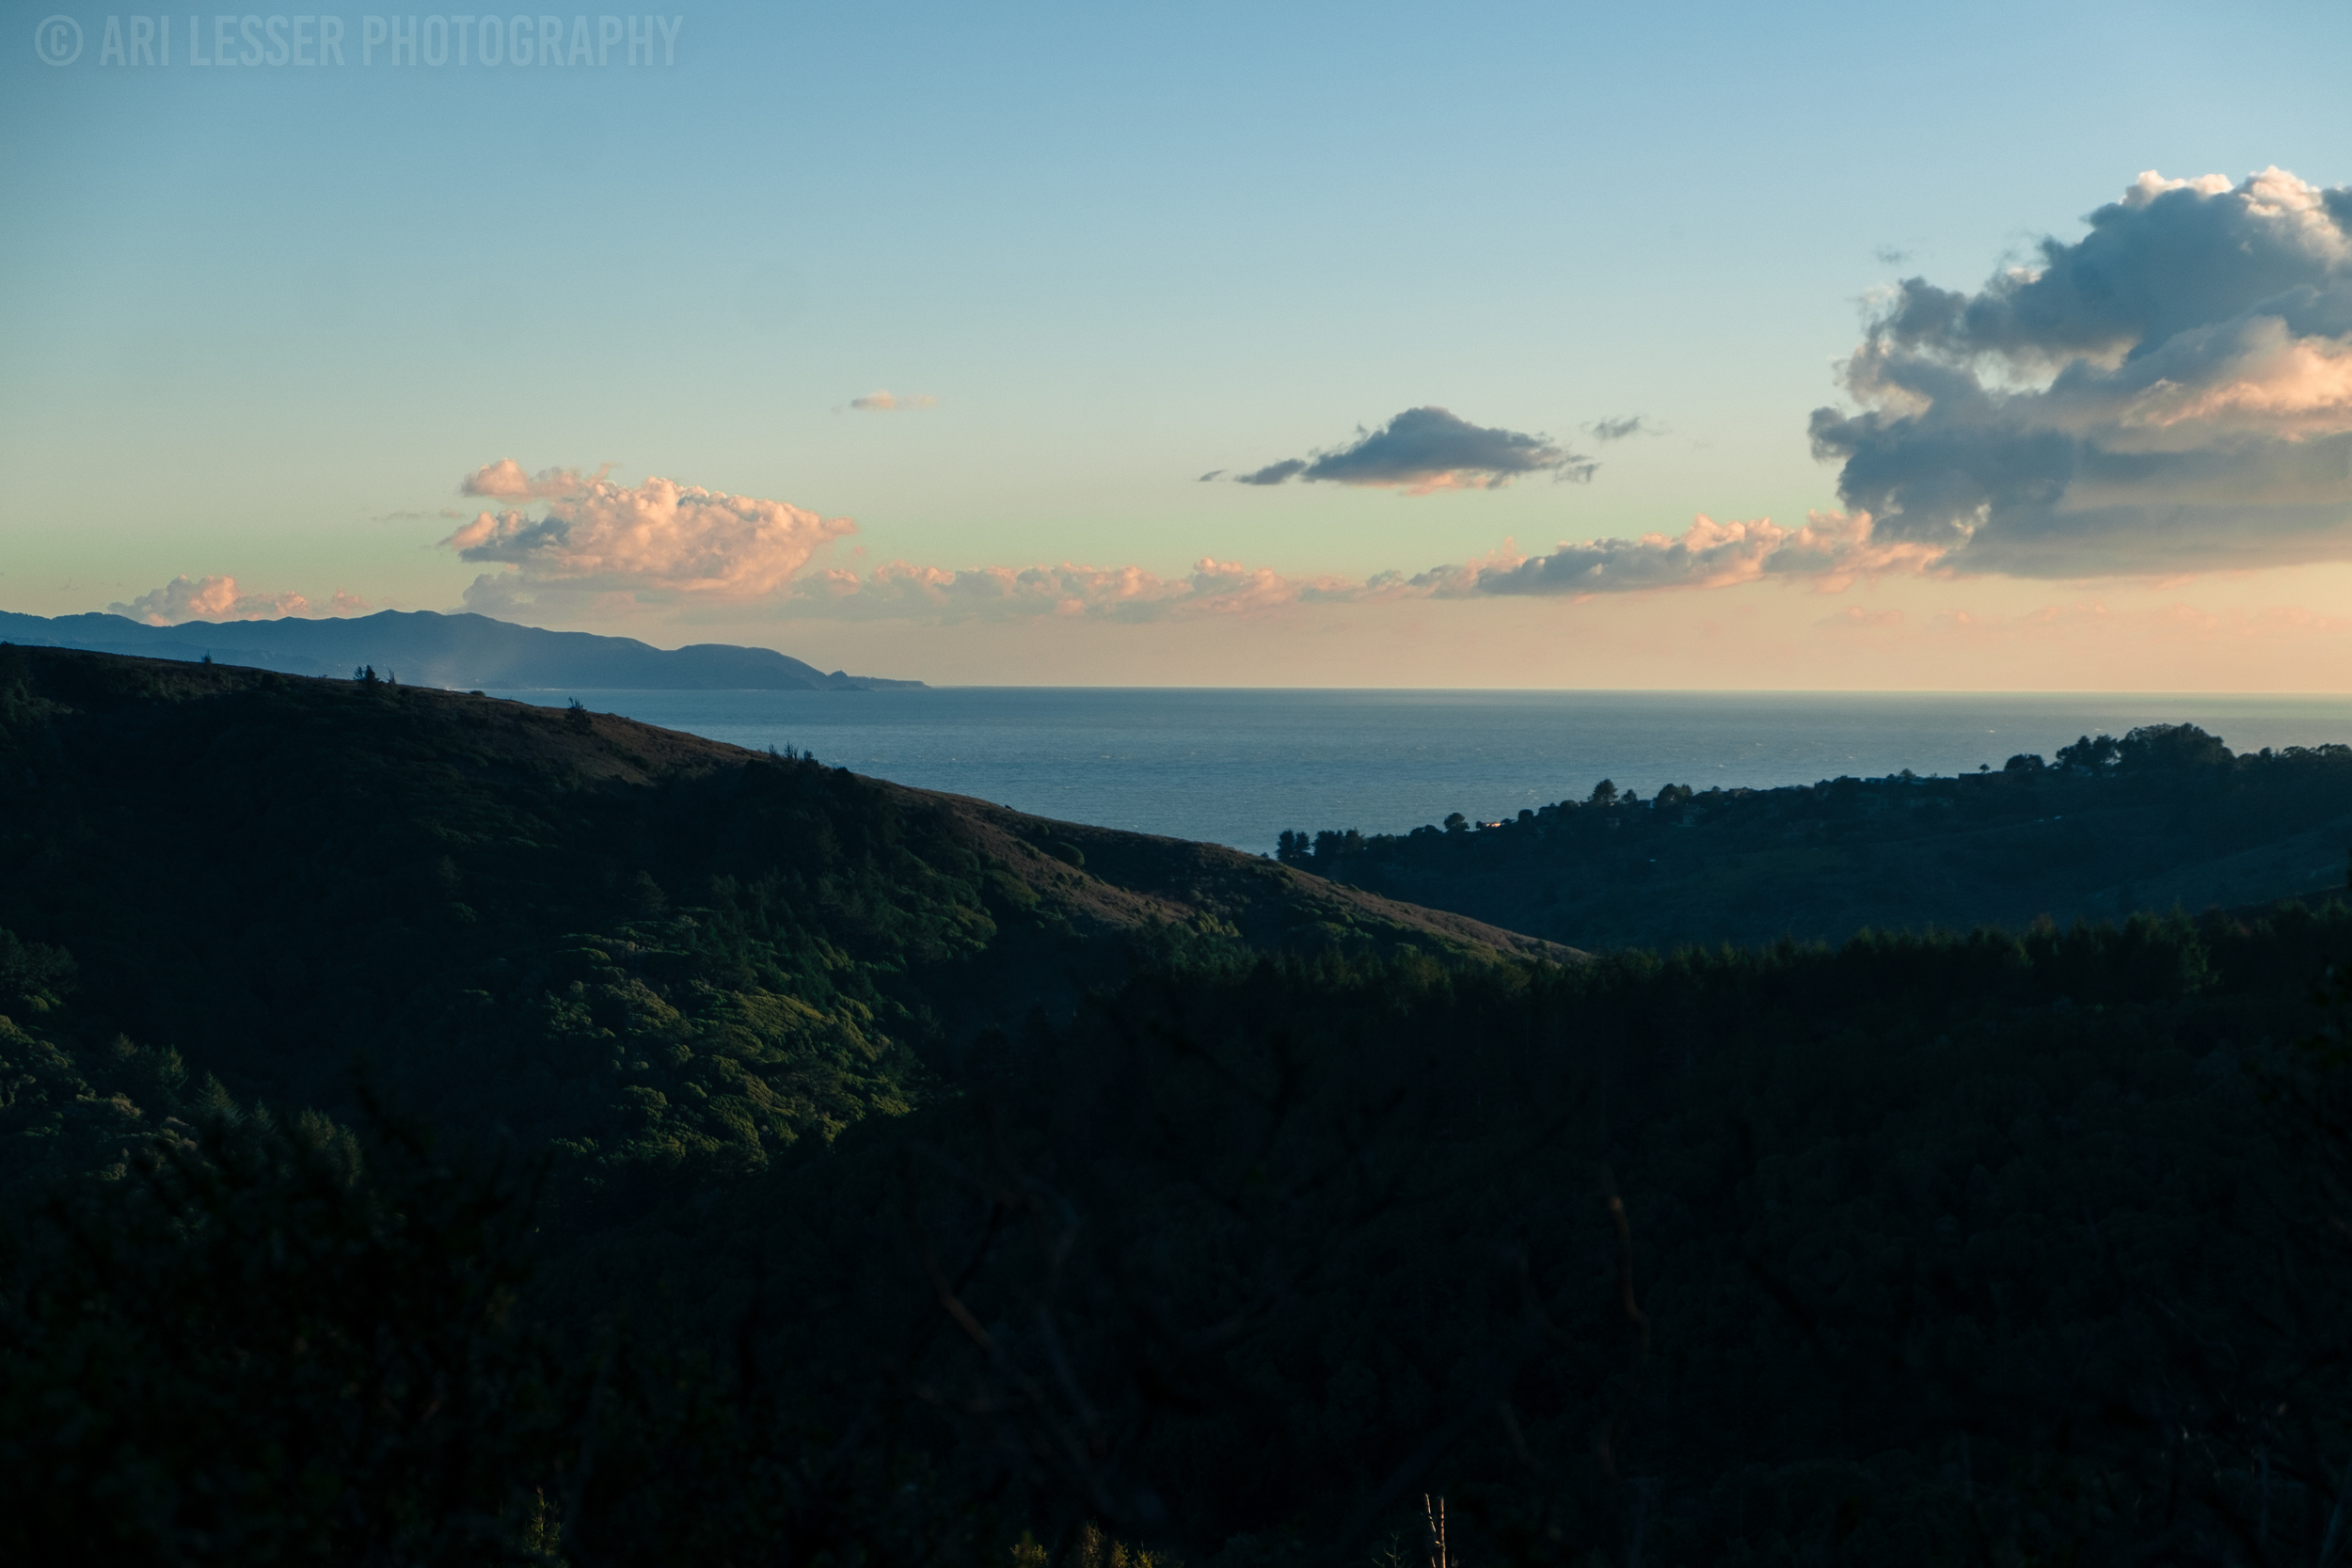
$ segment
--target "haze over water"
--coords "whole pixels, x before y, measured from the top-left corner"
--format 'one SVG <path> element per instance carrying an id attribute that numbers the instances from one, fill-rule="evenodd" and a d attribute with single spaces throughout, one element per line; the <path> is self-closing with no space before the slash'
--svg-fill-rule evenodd
<path id="1" fill-rule="evenodd" d="M 977 797 L 1043 816 L 1270 851 L 1282 829 L 1402 832 L 1456 811 L 1486 820 L 1587 793 L 1603 777 L 1647 797 L 1662 784 L 1769 787 L 1837 777 L 1970 772 L 2024 751 L 2048 755 L 2078 736 L 2161 722 L 2192 722 L 2222 736 L 2235 751 L 2352 741 L 2352 696 L 1343 690 L 949 688 L 902 691 L 605 691 L 500 693 L 544 705 L 575 696 L 591 707 L 755 749 L 795 746 L 828 763 L 911 785 Z"/>

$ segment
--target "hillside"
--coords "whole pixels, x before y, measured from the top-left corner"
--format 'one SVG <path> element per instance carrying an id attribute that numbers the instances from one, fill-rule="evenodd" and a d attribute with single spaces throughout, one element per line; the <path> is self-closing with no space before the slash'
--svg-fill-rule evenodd
<path id="1" fill-rule="evenodd" d="M 1447 1505 L 1450 1562 L 1551 1567 L 2328 1560 L 2352 1509 L 2352 914 L 2341 903 L 1715 951 L 1573 953 L 1225 849 L 1057 823 L 601 716 L 412 688 L 0 646 L 0 1559 L 33 1561 L 646 1564 L 758 1561 L 999 1568 L 1389 1568 L 1425 1557 L 1433 1505 Z M 2329 756 L 2242 765 L 2180 735 L 2117 747 L 2113 771 L 1997 785 L 2165 797 L 2282 765 L 2328 782 Z M 1673 834 L 1677 803 L 1567 813 L 1597 834 Z"/>
<path id="2" fill-rule="evenodd" d="M 1118 982 L 1142 956 L 1204 943 L 1268 949 L 1297 942 L 1514 958 L 1563 952 L 1454 915 L 1414 910 L 1224 848 L 1078 827 L 600 716 L 428 689 L 45 649 L 0 648 L 0 928 L 72 956 L 82 1028 L 199 1063 L 236 1099 L 339 1108 L 360 1059 L 403 1101 L 450 1126 L 502 1125 L 599 1164 L 708 1160 L 757 1165 L 774 1149 L 917 1098 L 922 1057 L 1039 1009 L 1065 1015 L 1086 989 Z"/>
<path id="3" fill-rule="evenodd" d="M 1863 929 L 2025 927 L 2036 921 L 2118 920 L 2137 910 L 2230 908 L 2342 890 L 2352 834 L 2352 749 L 2338 744 L 2233 756 L 2220 739 L 2188 726 L 2153 726 L 2123 738 L 2088 737 L 2050 760 L 2021 755 L 2001 771 L 1946 778 L 1841 779 L 1771 790 L 1663 788 L 1649 801 L 1602 786 L 1590 800 L 1564 800 L 1509 820 L 1479 823 L 1459 817 L 1402 835 L 1366 835 L 1335 829 L 1282 835 L 1281 861 L 1394 898 L 1413 900 L 1586 948 L 1843 940 Z"/>
<path id="4" fill-rule="evenodd" d="M 477 614 L 388 610 L 362 617 L 254 620 L 153 626 L 118 615 L 93 613 L 52 618 L 0 612 L 0 640 L 23 645 L 62 646 L 187 662 L 210 661 L 336 678 L 370 665 L 410 684 L 454 689 L 795 689 L 873 690 L 922 686 L 923 682 L 827 673 L 771 649 L 703 643 L 666 651 L 632 639 L 517 626 Z"/>

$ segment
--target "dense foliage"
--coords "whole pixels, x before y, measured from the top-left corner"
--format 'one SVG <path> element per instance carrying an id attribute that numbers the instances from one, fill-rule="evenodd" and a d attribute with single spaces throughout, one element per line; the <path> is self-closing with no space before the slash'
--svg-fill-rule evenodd
<path id="1" fill-rule="evenodd" d="M 559 748 L 609 749 L 551 712 L 371 683 L 361 686 L 0 649 L 0 923 L 71 951 L 79 967 L 81 1028 L 173 1050 L 220 1078 L 297 1103 L 345 1104 L 352 1060 L 364 1057 L 405 1104 L 452 1125 L 499 1120 L 530 1146 L 557 1136 L 602 1164 L 757 1164 L 776 1148 L 902 1105 L 917 1069 L 907 1050 L 929 1027 L 919 990 L 898 983 L 914 966 L 949 967 L 985 946 L 1005 906 L 985 865 L 941 825 L 868 783 L 804 759 L 666 773 L 643 785 L 601 787 Z"/>
<path id="2" fill-rule="evenodd" d="M 1 668 L 0 1172 L 18 1210 L 0 1254 L 0 1555 L 54 1561 L 1136 1563 L 1391 1563 L 1427 1557 L 1425 1496 L 1446 1501 L 1451 1560 L 1574 1563 L 2329 1562 L 2352 1531 L 2352 1055 L 2342 1028 L 2352 918 L 2341 905 L 1752 947 L 1621 952 L 1567 967 L 1369 939 L 1317 907 L 1268 945 L 1230 921 L 1156 931 L 1075 1010 L 995 1005 L 1081 931 L 943 811 L 799 758 L 661 764 L 645 734 L 446 695 L 98 663 Z M 1140 864 L 1149 846 L 1101 839 L 1085 864 Z"/>
<path id="3" fill-rule="evenodd" d="M 1376 892 L 1452 910 L 1583 948 L 1798 939 L 1841 941 L 1862 927 L 2023 926 L 2041 916 L 2119 920 L 2137 909 L 2231 907 L 2340 886 L 2352 829 L 2352 749 L 2338 744 L 2233 755 L 2220 739 L 2189 725 L 2161 725 L 2079 740 L 2051 758 L 2016 755 L 2002 769 L 1946 778 L 1841 778 L 1778 789 L 1663 787 L 1646 801 L 1605 780 L 1590 795 L 1485 823 L 1456 814 L 1405 834 L 1284 832 L 1281 862 Z"/>
<path id="4" fill-rule="evenodd" d="M 2341 1208 L 2307 1180 L 2341 1138 L 2289 1158 L 2283 1117 L 2323 1101 L 2306 980 L 2352 932 L 2342 910 L 2248 923 L 2135 921 L 2121 928 L 1624 958 L 1570 971 L 1452 974 L 1422 964 L 1258 964 L 1139 981 L 1063 1031 L 1035 1031 L 974 1061 L 970 1099 L 915 1118 L 926 1153 L 894 1183 L 879 1150 L 790 1175 L 791 1212 L 850 1216 L 818 1274 L 870 1272 L 873 1236 L 919 1196 L 925 1245 L 986 1336 L 964 1334 L 962 1369 L 926 1371 L 932 1386 L 962 1389 L 994 1444 L 1130 1530 L 1250 1560 L 1289 1548 L 1359 1560 L 1391 1531 L 1412 1532 L 1422 1490 L 1447 1491 L 1472 1557 L 1646 1559 L 1658 1562 L 2011 1560 L 2073 1550 L 2093 1560 L 2158 1544 L 2181 1560 L 2314 1560 L 2352 1452 Z M 840 1308 L 841 1325 L 938 1312 L 920 1268 L 906 1265 Z"/>

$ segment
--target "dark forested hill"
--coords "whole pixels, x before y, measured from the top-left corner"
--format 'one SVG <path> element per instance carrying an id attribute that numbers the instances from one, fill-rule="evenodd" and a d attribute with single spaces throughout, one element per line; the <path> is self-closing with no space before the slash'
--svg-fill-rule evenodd
<path id="1" fill-rule="evenodd" d="M 2122 738 L 2088 737 L 2052 761 L 2019 756 L 2005 770 L 1947 778 L 1843 779 L 1773 790 L 1664 788 L 1646 801 L 1604 783 L 1593 795 L 1488 823 L 1455 817 L 1397 836 L 1333 829 L 1283 834 L 1280 860 L 1342 881 L 1584 947 L 1844 939 L 1864 928 L 1914 929 L 2119 919 L 2136 910 L 2223 908 L 2343 888 L 2352 832 L 2352 748 L 2330 745 L 2233 756 L 2221 740 L 2188 726 L 2154 726 Z"/>
<path id="2" fill-rule="evenodd" d="M 803 758 L 755 753 L 619 719 L 406 687 L 0 645 L 0 928 L 72 957 L 81 1027 L 199 1064 L 239 1100 L 346 1105 L 353 1064 L 362 1059 L 399 1100 L 448 1125 L 504 1125 L 534 1146 L 552 1139 L 596 1162 L 759 1164 L 771 1149 L 911 1101 L 921 1053 L 1041 1007 L 1065 1014 L 1087 987 L 1116 982 L 1141 955 L 1200 941 L 1267 948 L 1306 940 L 1379 950 L 1399 942 L 1456 954 L 1543 953 L 1545 946 L 1454 916 L 1413 911 L 1230 850 L 1044 821 L 973 800 L 901 788 Z"/>
<path id="3" fill-rule="evenodd" d="M 367 616 L 205 622 L 157 627 L 117 615 L 90 613 L 52 619 L 0 611 L 0 640 L 21 644 L 72 647 L 188 662 L 209 661 L 331 677 L 369 665 L 413 685 L 449 689 L 814 689 L 866 690 L 921 686 L 922 682 L 827 673 L 771 649 L 703 643 L 667 651 L 632 639 L 520 626 L 476 614 L 387 610 Z"/>
<path id="4" fill-rule="evenodd" d="M 2339 1562 L 2352 1518 L 2352 915 L 2339 903 L 1707 951 L 1571 953 L 1228 850 L 1065 825 L 598 716 L 376 684 L 0 646 L 0 1560 L 1216 1568 Z M 2140 735 L 2108 772 L 1979 784 L 2157 812 L 2306 775 L 2324 796 L 2332 756 L 2243 761 Z M 1582 805 L 1574 832 L 1674 835 L 1665 810 Z M 1889 825 L 1946 796 L 1901 783 L 1857 790 Z M 1446 853 L 1550 843 L 1486 831 Z"/>

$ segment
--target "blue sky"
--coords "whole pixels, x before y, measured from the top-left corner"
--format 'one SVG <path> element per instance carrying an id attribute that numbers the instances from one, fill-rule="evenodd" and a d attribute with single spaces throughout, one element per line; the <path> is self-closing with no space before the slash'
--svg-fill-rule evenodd
<path id="1" fill-rule="evenodd" d="M 192 68 L 179 13 L 172 66 L 101 61 L 109 11 L 70 8 L 84 48 L 70 66 L 41 63 L 42 0 L 0 32 L 0 423 L 9 483 L 0 602 L 43 614 L 104 608 L 185 577 L 232 576 L 244 594 L 453 609 L 485 568 L 440 543 L 484 507 L 458 485 L 485 464 L 654 476 L 856 521 L 801 572 L 902 562 L 938 572 L 1071 562 L 1181 577 L 1203 557 L 1298 578 L 1362 578 L 1579 543 L 1839 507 L 1837 466 L 1812 455 L 1805 423 L 1863 337 L 1871 293 L 1909 276 L 1972 292 L 2047 233 L 2069 242 L 2142 170 L 2242 179 L 2275 164 L 2321 187 L 2348 182 L 2352 11 L 2305 8 L 1406 7 L 698 7 L 679 11 L 674 66 L 361 65 L 365 10 L 344 11 L 346 66 Z M 788 603 L 675 587 L 504 600 L 505 613 L 674 642 L 720 637 L 938 679 L 1143 679 L 1441 684 L 1740 684 L 1759 660 L 1801 685 L 2115 684 L 2156 649 L 2252 686 L 2295 685 L 2352 609 L 2337 564 L 2259 557 L 2192 571 L 1867 576 L 1834 596 L 1775 581 L 1535 604 L 1296 605 L 1188 620 L 804 615 Z M 1199 481 L 1335 448 L 1425 405 L 1598 460 L 1590 481 L 1434 490 Z M 1946 633 L 2090 604 L 2151 621 L 2110 657 L 2013 641 L 2000 659 Z M 2191 655 L 2183 614 L 2293 626 L 2258 651 Z M 933 404 L 876 413 L 850 404 L 882 389 Z M 1604 443 L 1586 427 L 1638 414 L 1645 431 Z M 1874 616 L 1874 650 L 1836 638 Z"/>

